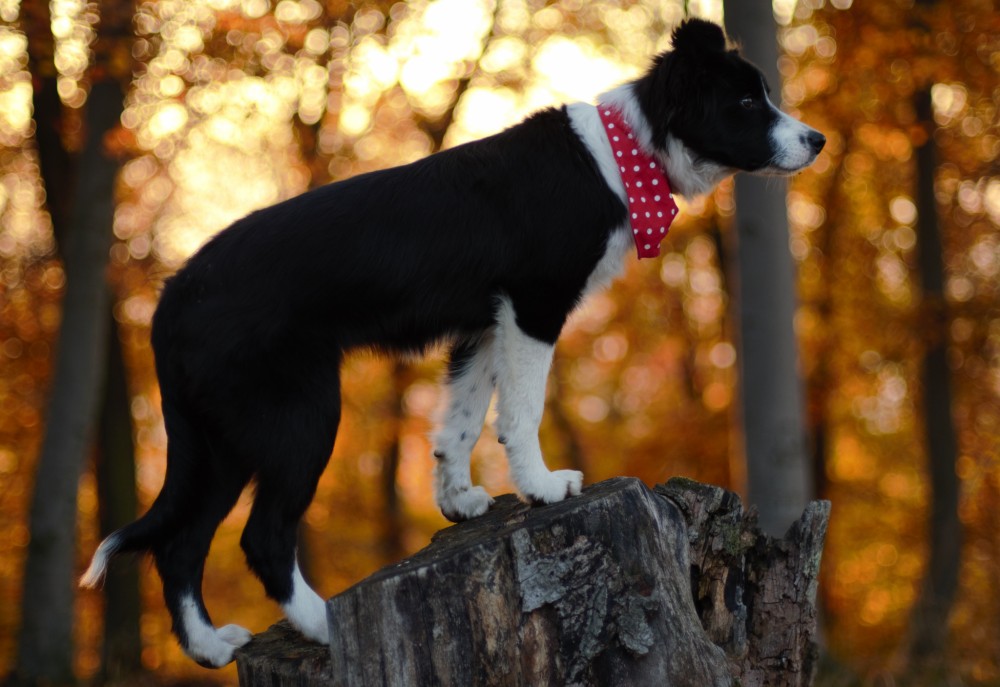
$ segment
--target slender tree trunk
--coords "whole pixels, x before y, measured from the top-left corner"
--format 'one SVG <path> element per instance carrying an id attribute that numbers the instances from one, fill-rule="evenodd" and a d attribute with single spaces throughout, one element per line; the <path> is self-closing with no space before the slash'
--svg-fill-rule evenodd
<path id="1" fill-rule="evenodd" d="M 801 513 L 809 499 L 810 474 L 805 428 L 803 390 L 799 375 L 797 343 L 793 325 L 796 306 L 796 288 L 793 263 L 788 246 L 789 237 L 786 210 L 786 184 L 779 180 L 742 174 L 735 179 L 737 243 L 735 276 L 738 286 L 734 289 L 740 346 L 741 376 L 740 391 L 747 471 L 748 501 L 759 509 L 761 529 L 772 535 L 781 535 Z M 741 43 L 744 55 L 761 68 L 777 96 L 780 92 L 775 27 L 770 0 L 726 0 L 724 7 L 730 36 Z"/>
<path id="2" fill-rule="evenodd" d="M 959 480 L 956 472 L 957 442 L 951 411 L 952 399 L 950 373 L 947 361 L 948 314 L 944 294 L 944 273 L 941 238 L 934 191 L 936 160 L 930 90 L 925 88 L 915 95 L 915 107 L 918 119 L 927 132 L 926 142 L 916 148 L 917 181 L 916 198 L 918 213 L 916 228 L 918 238 L 920 271 L 922 283 L 924 316 L 922 326 L 927 335 L 927 346 L 923 363 L 923 423 L 925 428 L 931 503 L 928 525 L 929 559 L 920 595 L 913 611 L 909 642 L 910 662 L 919 663 L 940 659 L 946 648 L 949 616 L 958 583 L 962 535 L 962 528 L 959 516 Z"/>
<path id="3" fill-rule="evenodd" d="M 51 20 L 48 3 L 41 2 L 22 7 L 22 20 L 28 41 L 27 50 L 29 68 L 33 81 L 32 109 L 35 126 L 34 142 L 37 150 L 40 177 L 45 193 L 45 205 L 49 215 L 57 250 L 61 247 L 68 231 L 73 190 L 75 184 L 76 156 L 68 150 L 63 141 L 64 109 L 58 93 L 58 76 L 53 57 L 54 41 L 49 28 Z"/>
<path id="4" fill-rule="evenodd" d="M 54 377 L 46 417 L 46 428 L 36 474 L 35 489 L 30 510 L 31 541 L 28 548 L 21 608 L 23 613 L 17 668 L 18 677 L 28 682 L 72 682 L 74 582 L 77 498 L 78 481 L 96 421 L 106 362 L 107 329 L 105 317 L 111 304 L 105 274 L 112 234 L 113 186 L 119 163 L 109 158 L 104 148 L 104 136 L 118 125 L 124 97 L 119 82 L 110 79 L 94 83 L 87 104 L 88 133 L 80 161 L 81 172 L 73 206 L 73 220 L 63 250 L 66 284 L 62 321 L 57 345 Z"/>
<path id="5" fill-rule="evenodd" d="M 33 103 L 34 117 L 36 124 L 36 143 L 39 159 L 40 174 L 46 194 L 46 204 L 51 220 L 54 237 L 57 247 L 64 241 L 68 223 L 72 189 L 74 184 L 75 160 L 62 143 L 60 134 L 62 105 L 58 95 L 56 78 L 40 76 L 34 92 Z"/>
<path id="6" fill-rule="evenodd" d="M 389 409 L 387 414 L 389 419 L 393 438 L 392 442 L 384 454 L 380 476 L 380 490 L 382 497 L 382 528 L 380 538 L 382 559 L 388 563 L 393 563 L 401 559 L 405 553 L 403 541 L 403 515 L 397 487 L 397 479 L 401 458 L 401 442 L 405 412 L 403 401 L 403 395 L 413 379 L 413 374 L 409 365 L 401 361 L 395 361 L 391 364 L 390 375 L 392 380 L 391 389 L 392 398 L 388 399 Z"/>
<path id="7" fill-rule="evenodd" d="M 99 427 L 99 449 L 96 469 L 101 537 L 137 519 L 137 501 L 135 479 L 135 450 L 125 364 L 117 324 L 109 312 L 107 318 L 107 376 Z M 104 679 L 119 682 L 142 671 L 140 622 L 141 606 L 137 560 L 130 556 L 112 562 L 104 587 L 105 607 L 104 646 L 102 656 L 102 675 Z"/>

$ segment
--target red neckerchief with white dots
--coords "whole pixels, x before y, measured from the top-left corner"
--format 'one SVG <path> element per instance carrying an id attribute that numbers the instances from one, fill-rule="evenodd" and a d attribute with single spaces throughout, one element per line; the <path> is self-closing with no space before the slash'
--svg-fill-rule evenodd
<path id="1" fill-rule="evenodd" d="M 661 166 L 641 149 L 635 135 L 618 110 L 610 106 L 599 104 L 598 111 L 622 177 L 628 199 L 628 212 L 639 259 L 660 256 L 659 244 L 665 236 L 678 211 L 668 180 Z"/>

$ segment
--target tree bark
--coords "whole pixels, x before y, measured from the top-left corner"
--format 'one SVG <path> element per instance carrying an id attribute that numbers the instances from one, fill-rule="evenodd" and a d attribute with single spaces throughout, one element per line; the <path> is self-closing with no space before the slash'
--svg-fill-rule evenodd
<path id="1" fill-rule="evenodd" d="M 21 607 L 23 612 L 17 667 L 18 678 L 27 682 L 45 680 L 51 683 L 72 682 L 72 633 L 78 480 L 96 421 L 102 383 L 104 379 L 109 293 L 105 272 L 112 237 L 113 185 L 119 164 L 105 155 L 104 136 L 118 125 L 123 105 L 123 93 L 117 81 L 105 80 L 93 84 L 87 107 L 88 134 L 80 162 L 81 172 L 74 204 L 72 227 L 62 252 L 67 279 L 62 320 L 56 351 L 54 379 L 46 415 L 46 430 L 39 458 L 30 515 L 31 539 L 28 548 Z"/>
<path id="2" fill-rule="evenodd" d="M 927 133 L 926 141 L 915 149 L 917 180 L 916 199 L 918 214 L 916 223 L 925 330 L 928 334 L 922 372 L 923 390 L 923 412 L 931 502 L 928 520 L 928 562 L 919 597 L 913 609 L 908 651 L 910 663 L 918 666 L 944 659 L 948 634 L 948 621 L 958 584 L 961 555 L 962 526 L 959 514 L 959 479 L 956 471 L 957 441 L 952 414 L 951 376 L 947 360 L 948 328 L 949 319 L 944 291 L 945 277 L 942 255 L 943 251 L 934 190 L 936 155 L 930 89 L 923 89 L 915 95 L 915 108 L 919 121 Z"/>
<path id="3" fill-rule="evenodd" d="M 830 510 L 829 501 L 812 501 L 781 540 L 761 533 L 754 508 L 745 513 L 738 497 L 731 492 L 681 478 L 656 487 L 656 492 L 672 500 L 684 512 L 691 548 L 692 570 L 692 591 L 698 614 L 710 639 L 726 651 L 733 676 L 741 687 L 772 685 L 810 685 L 818 657 L 818 616 L 816 602 L 819 567 Z"/>
<path id="4" fill-rule="evenodd" d="M 440 531 L 427 548 L 397 565 L 382 570 L 327 602 L 332 647 L 310 644 L 281 622 L 236 653 L 241 686 L 384 685 L 640 685 L 708 687 L 715 685 L 808 685 L 815 661 L 816 580 L 830 504 L 812 503 L 784 540 L 773 540 L 756 529 L 753 514 L 745 515 L 735 494 L 681 479 L 651 491 L 634 478 L 617 478 L 587 488 L 583 495 L 551 506 L 531 508 L 510 495 L 501 497 L 486 516 Z"/>
<path id="5" fill-rule="evenodd" d="M 799 374 L 797 343 L 793 325 L 796 308 L 796 288 L 793 263 L 790 255 L 785 181 L 743 174 L 735 178 L 736 230 L 735 275 L 738 286 L 734 291 L 735 311 L 739 323 L 741 408 L 748 483 L 748 501 L 759 508 L 761 529 L 770 534 L 780 536 L 799 515 L 809 499 L 810 473 L 804 415 L 804 394 Z M 724 4 L 729 35 L 741 43 L 744 56 L 760 68 L 779 98 L 781 79 L 777 69 L 778 50 L 770 0 L 727 0 Z"/>
<path id="6" fill-rule="evenodd" d="M 108 330 L 106 351 L 107 359 L 107 374 L 99 425 L 99 447 L 96 467 L 100 528 L 102 538 L 136 519 L 138 506 L 135 479 L 135 449 L 129 396 L 123 352 L 116 321 L 109 313 L 106 317 Z M 141 606 L 139 587 L 138 561 L 133 556 L 112 561 L 104 587 L 104 642 L 101 674 L 105 681 L 119 682 L 142 671 L 141 655 L 142 647 L 140 628 Z"/>

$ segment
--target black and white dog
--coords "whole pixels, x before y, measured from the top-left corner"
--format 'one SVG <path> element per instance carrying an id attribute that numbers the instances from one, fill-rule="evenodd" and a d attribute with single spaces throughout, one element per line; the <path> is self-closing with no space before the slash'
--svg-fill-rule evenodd
<path id="1" fill-rule="evenodd" d="M 642 256 L 654 255 L 675 210 L 671 194 L 703 195 L 736 171 L 791 175 L 812 163 L 824 144 L 824 136 L 772 106 L 762 74 L 730 47 L 718 25 L 689 19 L 673 32 L 673 49 L 658 56 L 647 74 L 602 96 L 597 107 L 580 103 L 541 111 L 500 134 L 438 153 L 412 164 L 363 175 L 319 188 L 241 219 L 210 241 L 167 283 L 153 321 L 152 337 L 169 445 L 165 485 L 147 514 L 102 541 L 80 584 L 98 585 L 112 555 L 130 551 L 152 551 L 179 642 L 193 659 L 206 666 L 223 666 L 252 635 L 239 626 L 214 627 L 202 600 L 201 583 L 205 559 L 216 528 L 251 481 L 256 483 L 255 500 L 241 540 L 249 566 L 295 627 L 311 640 L 329 641 L 324 602 L 304 581 L 296 562 L 296 529 L 334 446 L 340 414 L 339 367 L 346 352 L 359 348 L 412 354 L 444 340 L 452 342 L 447 380 L 450 400 L 435 441 L 437 503 L 447 518 L 457 521 L 482 515 L 493 502 L 488 492 L 470 482 L 469 460 L 495 390 L 497 397 L 497 432 L 508 456 L 512 480 L 525 500 L 550 504 L 580 493 L 583 477 L 578 471 L 546 469 L 537 438 L 554 344 L 568 316 L 585 295 L 610 284 L 633 248 Z"/>

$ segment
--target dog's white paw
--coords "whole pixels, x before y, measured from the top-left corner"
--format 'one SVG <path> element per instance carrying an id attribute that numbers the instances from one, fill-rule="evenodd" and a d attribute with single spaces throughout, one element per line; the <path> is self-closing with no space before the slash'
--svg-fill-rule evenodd
<path id="1" fill-rule="evenodd" d="M 218 629 L 204 624 L 187 637 L 188 643 L 184 648 L 186 653 L 200 665 L 210 668 L 218 668 L 226 665 L 234 660 L 234 655 L 236 650 L 250 641 L 253 635 L 249 630 L 234 624 L 230 624 Z"/>
<path id="2" fill-rule="evenodd" d="M 230 624 L 217 629 L 217 632 L 220 639 L 236 648 L 242 647 L 252 639 L 253 635 L 249 630 L 240 626 L 234 624 Z"/>
<path id="3" fill-rule="evenodd" d="M 329 630 L 325 612 L 320 615 L 315 613 L 309 616 L 293 618 L 289 616 L 290 621 L 302 635 L 311 641 L 326 645 L 330 644 Z"/>
<path id="4" fill-rule="evenodd" d="M 535 505 L 556 503 L 569 497 L 581 494 L 583 479 L 583 473 L 575 470 L 559 470 L 550 472 L 543 472 L 534 477 L 521 486 L 521 493 L 527 501 Z"/>
<path id="5" fill-rule="evenodd" d="M 233 661 L 235 650 L 250 641 L 252 634 L 246 629 L 237 625 L 228 625 L 218 629 L 207 622 L 198 602 L 192 595 L 181 599 L 179 619 L 183 627 L 183 632 L 178 633 L 183 639 L 182 645 L 185 653 L 202 666 L 212 668 L 219 668 Z"/>
<path id="6" fill-rule="evenodd" d="M 487 512 L 494 500 L 483 487 L 474 486 L 465 489 L 457 490 L 447 490 L 443 493 L 438 493 L 438 504 L 444 517 L 453 522 L 459 522 L 480 516 Z"/>

